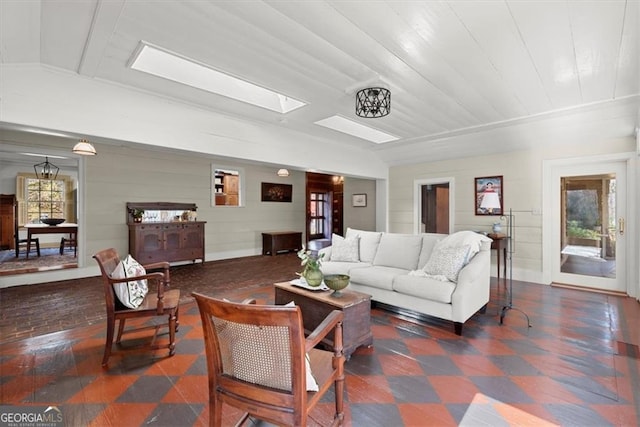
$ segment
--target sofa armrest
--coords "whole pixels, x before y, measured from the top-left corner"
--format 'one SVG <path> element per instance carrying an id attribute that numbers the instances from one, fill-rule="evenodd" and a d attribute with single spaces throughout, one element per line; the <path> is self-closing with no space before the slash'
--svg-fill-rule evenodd
<path id="1" fill-rule="evenodd" d="M 483 248 L 470 261 L 467 265 L 460 270 L 456 287 L 452 295 L 452 312 L 453 321 L 463 323 L 485 305 L 489 302 L 490 296 L 490 264 L 491 266 L 490 250 Z"/>
<path id="2" fill-rule="evenodd" d="M 324 254 L 324 257 L 321 259 L 324 261 L 329 261 L 331 257 L 331 246 L 326 246 L 328 247 L 321 248 L 318 252 L 319 255 Z"/>

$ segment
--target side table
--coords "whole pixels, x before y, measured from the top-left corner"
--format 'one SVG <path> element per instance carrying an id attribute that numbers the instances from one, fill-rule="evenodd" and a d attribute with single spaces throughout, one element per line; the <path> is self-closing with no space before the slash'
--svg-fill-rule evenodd
<path id="1" fill-rule="evenodd" d="M 492 239 L 491 248 L 492 250 L 496 250 L 497 254 L 497 278 L 500 279 L 500 275 L 501 257 L 503 260 L 503 273 L 506 278 L 507 256 L 507 246 L 508 240 L 506 235 L 502 234 L 497 234 L 491 233 L 487 236 Z"/>
<path id="2" fill-rule="evenodd" d="M 343 328 L 343 343 L 345 356 L 348 360 L 353 352 L 360 346 L 371 346 L 373 342 L 373 337 L 370 327 L 370 321 L 371 297 L 366 294 L 346 289 L 341 292 L 341 296 L 337 297 L 331 296 L 332 291 L 311 291 L 295 286 L 288 282 L 275 283 L 275 304 L 283 305 L 292 301 L 301 308 L 304 327 L 308 333 L 314 330 L 331 311 L 340 310 L 344 313 Z M 333 333 L 329 333 L 326 345 L 333 346 Z"/>

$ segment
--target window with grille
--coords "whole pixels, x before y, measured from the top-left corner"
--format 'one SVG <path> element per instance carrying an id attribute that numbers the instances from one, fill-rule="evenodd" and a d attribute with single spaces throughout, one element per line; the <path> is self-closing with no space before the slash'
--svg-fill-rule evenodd
<path id="1" fill-rule="evenodd" d="M 64 180 L 38 179 L 29 178 L 26 180 L 27 190 L 27 217 L 30 222 L 35 222 L 34 220 L 45 218 L 64 218 L 65 192 Z"/>
<path id="2" fill-rule="evenodd" d="M 325 193 L 311 192 L 310 195 L 310 238 L 312 239 L 325 237 L 326 223 L 326 214 L 329 207 L 328 203 L 329 199 L 329 194 Z"/>
<path id="3" fill-rule="evenodd" d="M 33 174 L 18 174 L 16 192 L 18 207 L 18 221 L 20 226 L 30 223 L 38 223 L 41 218 L 64 218 L 69 222 L 76 222 L 75 207 L 74 181 L 71 177 L 65 176 L 58 176 L 56 180 L 44 179 L 39 179 Z"/>

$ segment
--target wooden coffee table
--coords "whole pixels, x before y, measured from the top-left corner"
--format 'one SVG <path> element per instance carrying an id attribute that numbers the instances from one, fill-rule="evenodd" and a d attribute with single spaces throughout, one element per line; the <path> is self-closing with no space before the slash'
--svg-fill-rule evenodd
<path id="1" fill-rule="evenodd" d="M 332 291 L 311 291 L 295 286 L 288 282 L 275 283 L 275 304 L 285 304 L 292 301 L 301 308 L 305 330 L 312 332 L 332 310 L 340 310 L 344 313 L 343 328 L 343 343 L 345 356 L 348 360 L 358 346 L 372 346 L 373 338 L 370 327 L 370 320 L 371 296 L 366 294 L 346 289 L 341 291 L 340 296 L 332 296 Z M 327 336 L 330 341 L 326 343 L 331 346 L 333 337 L 332 333 Z"/>

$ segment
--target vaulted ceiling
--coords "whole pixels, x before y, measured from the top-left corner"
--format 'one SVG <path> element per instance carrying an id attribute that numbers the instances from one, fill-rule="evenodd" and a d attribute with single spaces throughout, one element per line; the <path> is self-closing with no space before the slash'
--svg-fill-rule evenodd
<path id="1" fill-rule="evenodd" d="M 140 1 L 126 0 L 24 1 L 0 0 L 2 64 L 40 63 L 86 77 L 160 95 L 174 101 L 257 123 L 286 128 L 376 152 L 388 165 L 524 148 L 548 139 L 599 141 L 633 135 L 639 116 L 640 61 L 638 51 L 640 4 L 636 0 L 568 1 L 411 1 L 389 0 L 367 1 L 326 0 L 304 1 Z M 128 65 L 140 41 L 148 42 L 309 104 L 287 114 L 281 114 L 133 70 Z M 313 122 L 338 114 L 399 137 L 398 141 L 378 145 L 321 127 Z M 355 91 L 377 84 L 391 89 L 391 114 L 383 118 L 365 119 L 354 116 Z"/>

